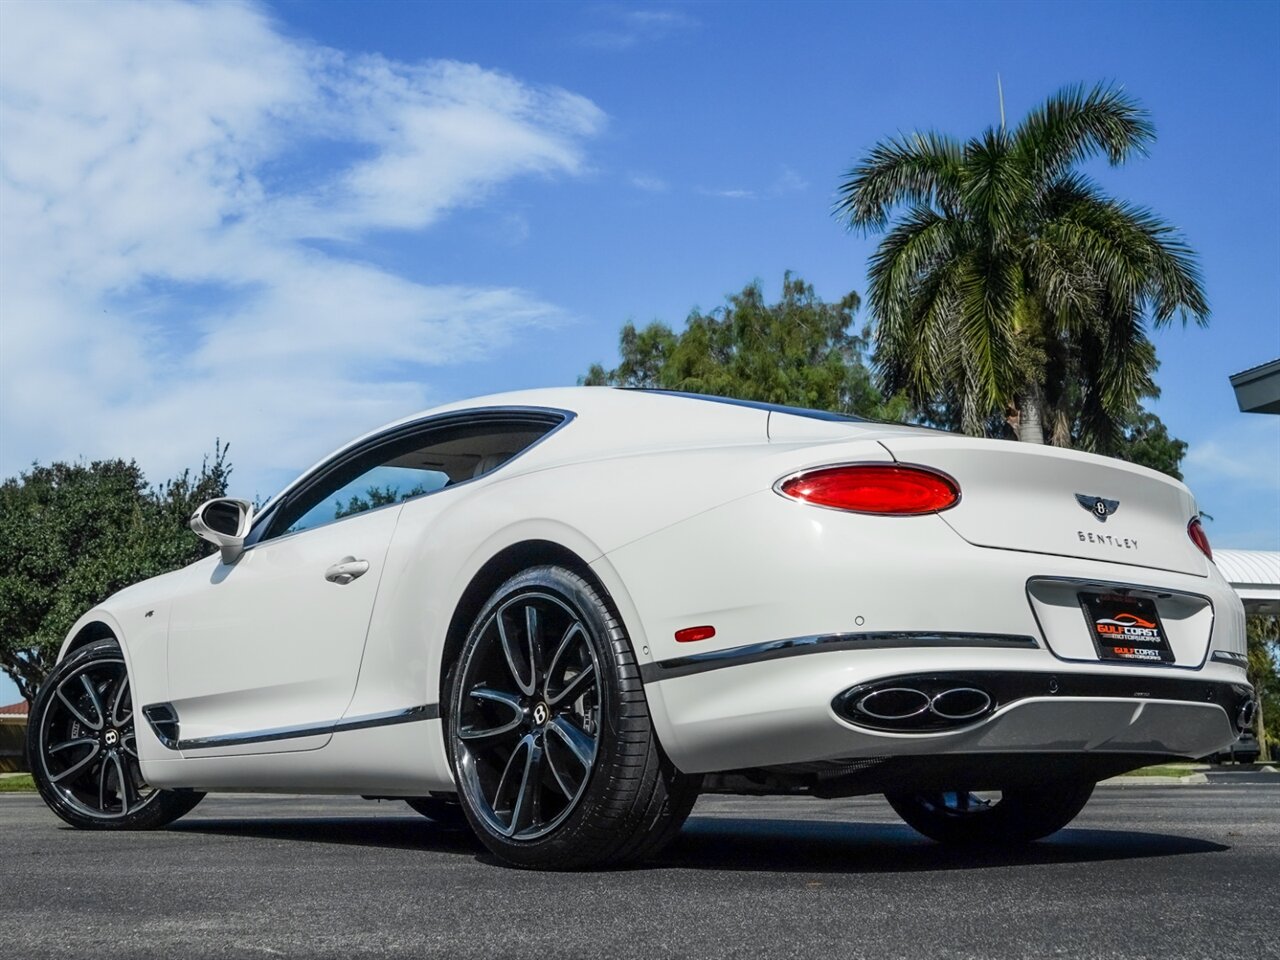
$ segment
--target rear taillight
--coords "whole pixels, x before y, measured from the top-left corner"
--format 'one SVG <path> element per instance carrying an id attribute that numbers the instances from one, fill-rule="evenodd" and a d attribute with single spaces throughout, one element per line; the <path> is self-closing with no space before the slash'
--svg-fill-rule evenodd
<path id="1" fill-rule="evenodd" d="M 1212 550 L 1208 538 L 1198 517 L 1192 519 L 1187 528 L 1188 536 L 1208 559 L 1212 560 Z"/>
<path id="2" fill-rule="evenodd" d="M 895 464 L 864 464 L 816 468 L 791 477 L 780 483 L 777 489 L 786 496 L 808 503 L 844 510 L 871 514 L 905 516 L 928 514 L 948 509 L 959 501 L 960 491 L 954 480 L 942 473 L 923 467 Z"/>

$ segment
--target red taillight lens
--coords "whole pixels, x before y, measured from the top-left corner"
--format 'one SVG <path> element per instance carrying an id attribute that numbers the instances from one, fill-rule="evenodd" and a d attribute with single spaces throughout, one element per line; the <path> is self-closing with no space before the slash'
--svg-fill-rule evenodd
<path id="1" fill-rule="evenodd" d="M 1207 558 L 1212 560 L 1212 550 L 1208 538 L 1198 517 L 1192 519 L 1189 524 L 1187 530 L 1189 537 Z"/>
<path id="2" fill-rule="evenodd" d="M 947 509 L 959 501 L 960 490 L 952 479 L 938 472 L 922 467 L 892 464 L 869 464 L 820 468 L 789 478 L 778 489 L 787 496 L 806 502 L 838 509 L 872 514 L 908 516 L 932 513 Z"/>

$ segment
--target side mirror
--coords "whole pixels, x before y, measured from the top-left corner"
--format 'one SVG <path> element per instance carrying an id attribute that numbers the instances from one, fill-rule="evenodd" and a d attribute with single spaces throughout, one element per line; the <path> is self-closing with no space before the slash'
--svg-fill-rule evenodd
<path id="1" fill-rule="evenodd" d="M 192 530 L 203 539 L 220 547 L 223 564 L 232 564 L 240 557 L 244 548 L 244 539 L 247 535 L 253 519 L 253 505 L 248 501 L 230 498 L 218 498 L 207 501 L 196 510 L 190 519 L 189 524 Z"/>

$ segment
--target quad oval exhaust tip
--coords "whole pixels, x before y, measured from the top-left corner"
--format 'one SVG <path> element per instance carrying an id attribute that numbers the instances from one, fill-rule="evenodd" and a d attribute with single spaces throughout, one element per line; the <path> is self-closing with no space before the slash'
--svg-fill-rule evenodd
<path id="1" fill-rule="evenodd" d="M 1252 699 L 1248 699 L 1241 705 L 1237 714 L 1236 721 L 1237 728 L 1242 731 L 1245 731 L 1252 727 L 1257 715 L 1258 704 L 1256 700 Z"/>
<path id="2" fill-rule="evenodd" d="M 839 699 L 836 705 L 842 716 L 856 724 L 901 732 L 930 732 L 960 727 L 991 712 L 995 706 L 994 698 L 983 689 L 971 685 L 922 681 L 897 682 L 860 690 L 856 688 Z"/>

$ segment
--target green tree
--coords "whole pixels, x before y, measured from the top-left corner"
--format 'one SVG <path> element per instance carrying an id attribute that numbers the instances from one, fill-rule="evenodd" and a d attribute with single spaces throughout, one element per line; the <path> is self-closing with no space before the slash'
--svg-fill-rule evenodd
<path id="1" fill-rule="evenodd" d="M 937 131 L 881 141 L 851 169 L 840 186 L 835 213 L 850 229 L 886 233 L 871 261 L 869 298 L 876 324 L 875 360 L 887 392 L 904 392 L 921 412 L 949 404 L 965 432 L 983 434 L 992 418 L 1002 418 L 1021 440 L 1069 445 L 1106 453 L 1121 449 L 1126 428 L 1137 423 L 1139 399 L 1154 395 L 1155 352 L 1145 329 L 1181 319 L 1206 324 L 1209 313 L 1194 253 L 1173 227 L 1148 210 L 1109 197 L 1077 167 L 1099 154 L 1114 166 L 1145 152 L 1154 140 L 1154 127 L 1138 102 L 1113 86 L 1064 88 L 1030 113 L 1016 128 L 992 127 L 963 143 Z"/>
<path id="2" fill-rule="evenodd" d="M 1249 679 L 1257 692 L 1260 708 L 1257 723 L 1257 734 L 1265 752 L 1274 760 L 1280 759 L 1280 617 L 1273 615 L 1252 615 L 1247 618 L 1248 668 Z"/>
<path id="3" fill-rule="evenodd" d="M 389 484 L 385 486 L 374 485 L 367 488 L 364 497 L 358 494 L 351 496 L 345 505 L 337 500 L 334 505 L 334 518 L 339 519 L 376 508 L 402 502 L 427 493 L 425 486 L 417 485 L 407 491 L 401 491 Z"/>
<path id="4" fill-rule="evenodd" d="M 1118 449 L 1105 451 L 1121 458 L 1164 473 L 1178 480 L 1182 480 L 1181 463 L 1187 449 L 1187 443 L 1171 435 L 1163 422 L 1152 412 L 1139 408 L 1135 415 L 1123 424 L 1123 432 Z"/>
<path id="5" fill-rule="evenodd" d="M 611 370 L 595 363 L 580 382 L 590 385 L 611 385 L 671 389 L 896 419 L 906 405 L 885 404 L 864 361 L 867 335 L 851 331 L 860 300 L 854 292 L 832 305 L 819 299 L 811 286 L 789 272 L 784 275 L 781 300 L 768 304 L 758 281 L 729 297 L 726 304 L 706 314 L 694 309 L 680 334 L 658 321 L 640 329 L 627 322 L 620 335 L 620 364 Z"/>
<path id="6" fill-rule="evenodd" d="M 117 460 L 71 464 L 33 465 L 30 471 L 0 484 L 0 667 L 14 680 L 24 698 L 32 701 L 68 630 L 84 611 L 129 584 L 181 567 L 214 550 L 186 527 L 190 514 L 206 499 L 224 495 L 231 468 L 227 458 L 228 447 L 219 443 L 196 475 L 189 470 L 167 482 L 151 487 L 136 463 Z"/>

